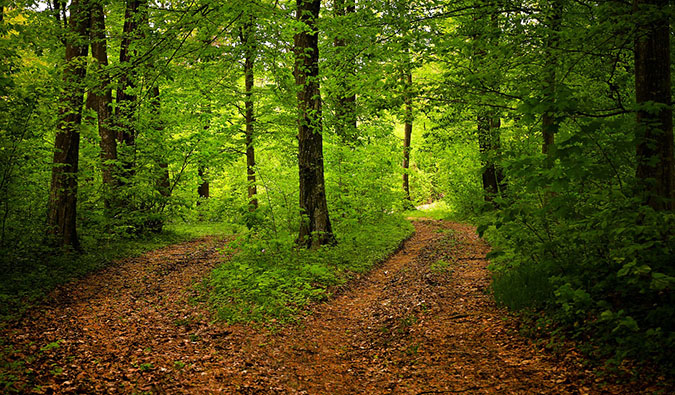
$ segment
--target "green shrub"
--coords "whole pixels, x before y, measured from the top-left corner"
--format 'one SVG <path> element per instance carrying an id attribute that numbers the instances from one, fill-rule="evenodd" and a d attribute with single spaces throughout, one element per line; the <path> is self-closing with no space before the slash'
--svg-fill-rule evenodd
<path id="1" fill-rule="evenodd" d="M 242 236 L 231 248 L 239 250 L 234 257 L 215 269 L 208 282 L 211 292 L 210 299 L 220 318 L 228 322 L 267 321 L 273 319 L 283 322 L 293 320 L 304 306 L 313 301 L 320 300 L 328 296 L 328 287 L 344 283 L 355 273 L 363 273 L 395 251 L 402 241 L 412 233 L 414 227 L 398 215 L 385 215 L 373 223 L 359 224 L 354 221 L 343 221 L 335 226 L 339 245 L 314 251 L 294 248 L 293 243 L 294 235 L 285 234 L 275 239 L 265 239 L 251 233 Z"/>

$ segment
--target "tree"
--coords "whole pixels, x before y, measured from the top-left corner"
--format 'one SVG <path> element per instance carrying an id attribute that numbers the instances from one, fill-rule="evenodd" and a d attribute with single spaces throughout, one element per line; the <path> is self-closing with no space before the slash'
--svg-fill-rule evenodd
<path id="1" fill-rule="evenodd" d="M 137 90 L 138 66 L 135 62 L 136 45 L 142 37 L 143 24 L 141 20 L 148 13 L 142 0 L 127 0 L 125 11 L 122 39 L 120 46 L 119 61 L 121 70 L 116 95 L 116 110 L 115 114 L 116 120 L 117 138 L 121 146 L 120 158 L 123 171 L 121 175 L 120 184 L 127 184 L 134 173 L 134 162 L 136 139 L 136 128 L 134 122 L 134 116 L 138 107 L 136 88 Z"/>
<path id="2" fill-rule="evenodd" d="M 321 103 L 318 74 L 319 69 L 318 64 L 319 56 L 317 22 L 321 0 L 297 0 L 296 18 L 299 26 L 294 38 L 294 51 L 295 57 L 294 72 L 297 91 L 298 113 L 298 144 L 299 186 L 300 209 L 302 217 L 296 244 L 308 248 L 318 248 L 319 246 L 335 244 L 336 240 L 333 234 L 327 206 L 324 175 Z"/>
<path id="3" fill-rule="evenodd" d="M 335 55 L 338 59 L 338 67 L 336 87 L 335 118 L 336 118 L 336 134 L 341 137 L 343 141 L 349 144 L 353 144 L 356 137 L 357 128 L 356 105 L 356 94 L 351 88 L 349 81 L 349 77 L 354 71 L 354 60 L 346 50 L 347 45 L 347 41 L 344 37 L 345 32 L 343 30 L 334 40 L 334 45 L 336 49 Z M 342 18 L 354 13 L 356 9 L 355 4 L 355 0 L 336 0 L 334 6 L 334 13 L 336 18 Z"/>
<path id="4" fill-rule="evenodd" d="M 107 69 L 108 65 L 107 42 L 103 5 L 101 0 L 95 0 L 92 5 L 91 18 L 91 49 L 93 60 L 93 74 L 98 80 L 99 84 L 87 94 L 88 107 L 93 109 L 97 112 L 99 134 L 101 138 L 100 145 L 100 154 L 105 207 L 109 211 L 115 205 L 112 197 L 116 190 L 118 184 L 115 172 L 117 157 L 117 142 L 111 119 L 112 105 L 112 88 Z"/>
<path id="5" fill-rule="evenodd" d="M 258 208 L 255 165 L 256 167 L 254 144 L 254 106 L 252 94 L 254 83 L 254 64 L 256 55 L 255 44 L 255 21 L 252 15 L 241 29 L 241 41 L 244 48 L 245 56 L 244 54 L 245 98 L 244 104 L 245 108 L 245 135 L 248 191 L 249 205 L 249 210 L 253 211 Z"/>
<path id="6" fill-rule="evenodd" d="M 495 108 L 488 106 L 477 106 L 477 135 L 482 168 L 481 178 L 485 202 L 493 202 L 495 197 L 499 195 L 505 188 L 503 169 L 497 162 L 501 150 L 500 133 L 501 121 L 499 113 Z M 489 23 L 481 23 L 488 15 L 480 14 L 474 19 L 474 23 L 478 22 L 476 28 L 480 30 L 474 36 L 474 64 L 475 72 L 480 75 L 478 85 L 488 91 L 499 91 L 502 78 L 499 68 L 499 64 L 490 64 L 486 58 L 494 58 L 501 33 L 498 22 L 498 14 L 494 11 L 489 17 Z M 483 71 L 489 68 L 489 72 Z"/>
<path id="7" fill-rule="evenodd" d="M 542 133 L 543 137 L 542 148 L 542 153 L 548 154 L 552 145 L 554 144 L 555 136 L 558 126 L 556 119 L 556 75 L 558 63 L 554 51 L 558 47 L 563 9 L 562 0 L 549 0 L 545 2 L 548 7 L 548 14 L 545 18 L 547 22 L 548 29 L 544 51 L 545 63 L 543 72 L 544 74 L 544 85 L 543 89 L 544 97 L 544 105 L 546 109 L 542 116 Z"/>
<path id="8" fill-rule="evenodd" d="M 657 210 L 675 210 L 675 173 L 673 155 L 673 136 L 670 62 L 670 28 L 666 0 L 634 0 L 634 7 L 638 15 L 638 29 L 635 41 L 635 79 L 636 101 L 638 105 L 637 120 L 637 167 L 636 171 L 640 192 L 646 204 Z"/>
<path id="9" fill-rule="evenodd" d="M 484 196 L 486 202 L 491 202 L 502 192 L 505 187 L 504 176 L 502 168 L 496 162 L 496 157 L 500 151 L 500 135 L 499 130 L 501 122 L 499 116 L 490 110 L 479 109 L 484 113 L 477 116 L 477 130 L 479 146 L 479 150 L 482 158 L 482 172 L 481 176 Z"/>
<path id="10" fill-rule="evenodd" d="M 413 126 L 413 120 L 412 95 L 411 91 L 412 87 L 412 70 L 410 70 L 410 65 L 408 64 L 404 73 L 404 134 L 403 157 L 403 161 L 402 165 L 403 169 L 403 177 L 402 175 L 405 204 L 411 206 L 412 204 L 410 196 L 409 181 L 409 169 L 410 159 L 411 141 Z"/>
<path id="11" fill-rule="evenodd" d="M 82 108 L 84 100 L 84 80 L 86 72 L 86 57 L 88 53 L 88 35 L 90 24 L 90 5 L 87 1 L 73 0 L 71 3 L 65 54 L 65 65 L 63 73 L 64 89 L 62 95 L 62 102 L 59 111 L 59 122 L 54 144 L 54 151 L 47 220 L 48 234 L 53 237 L 52 241 L 57 245 L 71 247 L 76 250 L 80 249 L 79 240 L 77 234 L 77 204 L 79 149 L 80 137 L 79 130 L 82 118 Z"/>

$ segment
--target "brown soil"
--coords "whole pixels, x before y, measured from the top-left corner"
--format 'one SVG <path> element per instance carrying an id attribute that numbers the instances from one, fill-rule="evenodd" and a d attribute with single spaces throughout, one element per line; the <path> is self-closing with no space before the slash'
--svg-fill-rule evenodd
<path id="1" fill-rule="evenodd" d="M 275 330 L 214 322 L 193 284 L 203 279 L 214 265 L 225 259 L 217 250 L 223 241 L 210 238 L 167 247 L 123 262 L 51 293 L 49 301 L 0 333 L 14 349 L 7 357 L 16 364 L 13 370 L 4 373 L 18 376 L 11 390 L 39 393 L 107 393 L 362 394 L 402 394 L 483 393 L 532 394 L 634 393 L 648 389 L 601 383 L 583 368 L 575 350 L 554 357 L 516 333 L 517 321 L 495 305 L 488 292 L 489 277 L 484 256 L 489 249 L 470 226 L 448 222 L 425 220 L 415 222 L 416 234 L 404 243 L 400 251 L 373 271 L 340 290 L 327 302 L 318 304 L 299 323 Z"/>

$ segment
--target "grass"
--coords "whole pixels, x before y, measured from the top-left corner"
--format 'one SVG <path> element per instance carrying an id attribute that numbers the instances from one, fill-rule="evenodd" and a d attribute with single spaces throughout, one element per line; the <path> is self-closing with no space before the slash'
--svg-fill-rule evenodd
<path id="1" fill-rule="evenodd" d="M 356 274 L 366 272 L 393 253 L 404 239 L 410 236 L 414 230 L 411 224 L 398 215 L 385 216 L 373 223 L 363 224 L 354 223 L 338 225 L 336 231 L 339 245 L 314 251 L 293 248 L 293 235 L 288 235 L 278 240 L 258 240 L 248 239 L 242 242 L 239 252 L 231 259 L 214 270 L 208 284 L 211 292 L 210 300 L 220 319 L 230 322 L 292 322 L 307 304 L 327 297 L 331 286 L 343 284 Z"/>
<path id="2" fill-rule="evenodd" d="M 542 307 L 545 302 L 551 299 L 553 292 L 552 286 L 549 280 L 549 273 L 540 266 L 533 264 L 526 264 L 504 271 L 498 271 L 493 273 L 493 280 L 491 286 L 496 302 L 500 305 L 505 306 L 512 310 L 519 310 L 530 308 Z"/>
<path id="3" fill-rule="evenodd" d="M 16 318 L 56 287 L 71 280 L 103 268 L 115 260 L 136 256 L 148 251 L 207 235 L 231 235 L 235 230 L 232 225 L 220 223 L 196 223 L 194 224 L 174 224 L 166 226 L 162 233 L 149 235 L 138 239 L 107 240 L 103 241 L 92 238 L 82 238 L 83 253 L 66 253 L 56 254 L 52 251 L 45 250 L 28 253 L 17 254 L 10 263 L 5 256 L 0 264 L 2 275 L 0 279 L 0 323 Z"/>
<path id="4" fill-rule="evenodd" d="M 456 217 L 456 215 L 450 207 L 445 202 L 441 201 L 437 201 L 429 205 L 420 206 L 422 209 L 416 209 L 405 211 L 403 214 L 404 217 L 417 219 L 422 218 L 432 219 L 439 220 L 448 220 L 452 219 Z"/>

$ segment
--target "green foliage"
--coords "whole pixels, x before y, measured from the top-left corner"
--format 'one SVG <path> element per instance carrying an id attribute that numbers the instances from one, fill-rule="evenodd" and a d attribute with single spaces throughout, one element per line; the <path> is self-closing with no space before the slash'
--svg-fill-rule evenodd
<path id="1" fill-rule="evenodd" d="M 437 201 L 427 205 L 423 205 L 418 209 L 413 210 L 404 212 L 403 215 L 408 218 L 423 218 L 441 220 L 449 220 L 456 219 L 457 215 L 450 207 L 445 201 Z"/>
<path id="2" fill-rule="evenodd" d="M 675 253 L 675 215 L 667 212 L 657 212 L 642 204 L 632 193 L 635 179 L 629 162 L 620 166 L 602 152 L 613 152 L 614 157 L 630 157 L 630 148 L 617 133 L 610 140 L 605 133 L 621 124 L 591 122 L 578 133 L 560 141 L 552 158 L 544 161 L 539 156 L 517 157 L 509 163 L 514 191 L 510 201 L 503 201 L 504 208 L 483 218 L 484 224 L 479 230 L 484 231 L 498 252 L 493 258 L 494 281 L 493 288 L 496 300 L 514 309 L 539 308 L 548 311 L 551 318 L 571 335 L 591 342 L 595 354 L 609 356 L 617 363 L 625 358 L 657 360 L 666 368 L 673 368 L 670 356 L 675 346 L 675 315 L 673 293 L 675 270 L 672 264 Z"/>
<path id="3" fill-rule="evenodd" d="M 233 258 L 214 270 L 208 284 L 211 289 L 211 301 L 220 318 L 229 322 L 276 320 L 282 323 L 294 319 L 304 306 L 311 302 L 320 300 L 328 296 L 329 287 L 342 284 L 358 273 L 363 273 L 395 251 L 403 239 L 407 238 L 413 231 L 411 224 L 397 215 L 385 215 L 373 222 L 358 224 L 351 222 L 337 224 L 338 245 L 314 251 L 294 248 L 292 242 L 293 234 L 279 239 L 264 239 L 242 236 L 239 243 L 235 248 L 239 250 Z"/>

